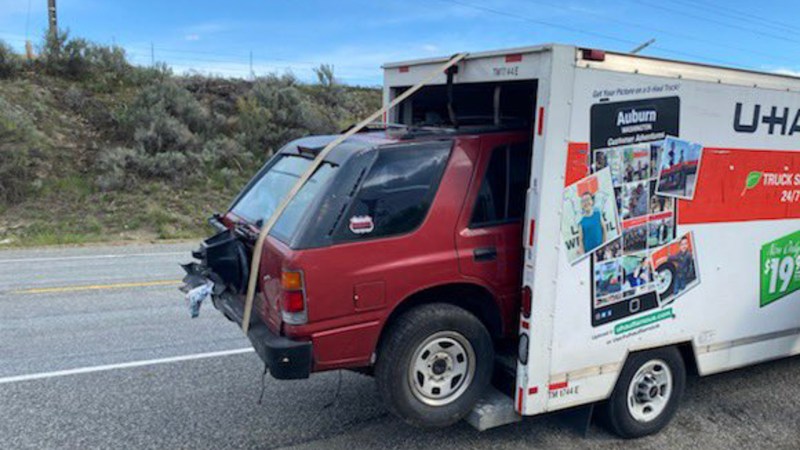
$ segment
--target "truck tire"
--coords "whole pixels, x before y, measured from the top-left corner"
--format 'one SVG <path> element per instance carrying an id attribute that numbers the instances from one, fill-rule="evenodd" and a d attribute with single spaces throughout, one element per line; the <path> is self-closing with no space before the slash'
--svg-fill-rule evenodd
<path id="1" fill-rule="evenodd" d="M 624 438 L 637 438 L 656 433 L 665 427 L 676 413 L 685 387 L 686 377 L 685 365 L 680 353 L 675 347 L 669 347 L 631 354 L 626 362 L 609 399 L 601 412 L 601 419 L 609 430 Z"/>
<path id="2" fill-rule="evenodd" d="M 444 427 L 455 423 L 469 413 L 490 382 L 494 361 L 493 341 L 487 329 L 477 317 L 463 309 L 449 304 L 435 303 L 413 308 L 396 319 L 387 330 L 378 354 L 375 375 L 378 391 L 390 412 L 412 425 L 427 428 Z"/>

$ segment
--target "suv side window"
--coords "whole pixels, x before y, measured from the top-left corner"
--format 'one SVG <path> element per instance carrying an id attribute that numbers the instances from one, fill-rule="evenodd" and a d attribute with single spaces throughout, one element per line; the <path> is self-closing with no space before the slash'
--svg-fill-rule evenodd
<path id="1" fill-rule="evenodd" d="M 509 145 L 503 145 L 492 150 L 490 160 L 484 175 L 470 222 L 470 228 L 477 228 L 501 224 L 521 220 L 524 213 L 526 192 L 529 184 L 531 157 L 531 146 L 529 142 Z"/>
<path id="2" fill-rule="evenodd" d="M 425 218 L 434 198 L 452 146 L 452 141 L 439 141 L 391 148 L 383 148 L 362 183 L 359 190 L 347 212 L 341 220 L 335 238 L 337 242 L 358 240 L 397 235 L 409 232 L 417 228 Z"/>

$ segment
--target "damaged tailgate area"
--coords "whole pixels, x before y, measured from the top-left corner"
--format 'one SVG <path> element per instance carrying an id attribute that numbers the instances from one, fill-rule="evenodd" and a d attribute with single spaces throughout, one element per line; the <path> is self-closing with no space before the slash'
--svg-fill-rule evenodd
<path id="1" fill-rule="evenodd" d="M 244 297 L 249 276 L 252 247 L 251 233 L 240 229 L 228 230 L 217 218 L 212 218 L 211 223 L 219 232 L 201 243 L 200 247 L 191 254 L 198 261 L 181 265 L 186 272 L 181 289 L 188 297 L 193 318 L 199 314 L 200 305 L 204 298 L 210 297 L 215 307 L 227 318 L 241 327 L 244 315 Z M 247 336 L 272 375 L 278 379 L 290 379 L 307 378 L 311 372 L 312 350 L 311 342 L 291 340 L 273 333 L 262 320 L 259 314 L 255 313 L 250 315 L 250 324 Z"/>

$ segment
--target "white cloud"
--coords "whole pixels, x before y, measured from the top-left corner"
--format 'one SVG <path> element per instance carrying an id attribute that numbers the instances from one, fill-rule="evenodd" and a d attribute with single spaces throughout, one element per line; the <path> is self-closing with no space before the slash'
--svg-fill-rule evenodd
<path id="1" fill-rule="evenodd" d="M 187 34 L 184 38 L 184 40 L 189 41 L 197 41 L 201 39 L 200 35 L 195 33 L 193 34 Z"/>
<path id="2" fill-rule="evenodd" d="M 792 76 L 796 77 L 800 77 L 800 69 L 782 68 L 772 69 L 773 72 L 778 74 Z"/>
<path id="3" fill-rule="evenodd" d="M 235 27 L 235 24 L 230 23 L 216 22 L 204 22 L 187 26 L 183 28 L 184 32 L 190 35 L 209 34 L 221 32 L 229 30 Z"/>

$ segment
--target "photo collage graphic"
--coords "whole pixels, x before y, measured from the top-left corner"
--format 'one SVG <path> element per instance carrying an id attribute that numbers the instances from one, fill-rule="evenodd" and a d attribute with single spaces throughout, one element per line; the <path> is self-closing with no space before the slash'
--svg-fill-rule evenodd
<path id="1" fill-rule="evenodd" d="M 621 238 L 594 253 L 594 310 L 625 300 L 631 299 L 656 290 L 656 280 L 650 260 L 651 251 L 675 239 L 675 199 L 655 194 L 658 175 L 658 160 L 663 141 L 658 141 L 593 150 L 593 171 L 610 168 L 622 229 Z"/>

